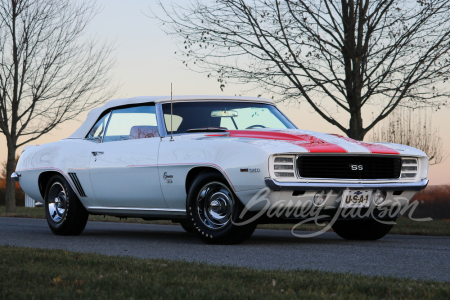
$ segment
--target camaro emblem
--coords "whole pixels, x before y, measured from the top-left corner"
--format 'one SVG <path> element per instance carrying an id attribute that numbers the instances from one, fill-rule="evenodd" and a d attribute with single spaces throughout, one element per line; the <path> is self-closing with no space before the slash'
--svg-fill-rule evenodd
<path id="1" fill-rule="evenodd" d="M 173 175 L 168 175 L 167 172 L 164 172 L 163 177 L 163 179 L 165 179 L 167 183 L 172 183 Z"/>
<path id="2" fill-rule="evenodd" d="M 363 170 L 363 165 L 359 165 L 351 164 L 350 165 L 351 170 L 355 171 L 359 170 Z"/>

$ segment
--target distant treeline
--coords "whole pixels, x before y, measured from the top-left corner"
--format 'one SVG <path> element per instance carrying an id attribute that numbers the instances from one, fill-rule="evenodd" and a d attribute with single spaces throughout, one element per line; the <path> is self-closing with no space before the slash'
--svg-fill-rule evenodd
<path id="1" fill-rule="evenodd" d="M 450 219 L 450 185 L 442 185 L 438 186 L 429 186 L 425 189 L 416 194 L 411 201 L 418 200 L 420 203 L 412 216 L 414 218 L 423 218 L 430 217 L 434 219 Z"/>
<path id="2" fill-rule="evenodd" d="M 17 182 L 16 184 L 16 206 L 25 206 L 25 195 L 20 186 Z M 1 177 L 3 178 L 0 178 L 0 206 L 5 206 L 5 178 Z"/>

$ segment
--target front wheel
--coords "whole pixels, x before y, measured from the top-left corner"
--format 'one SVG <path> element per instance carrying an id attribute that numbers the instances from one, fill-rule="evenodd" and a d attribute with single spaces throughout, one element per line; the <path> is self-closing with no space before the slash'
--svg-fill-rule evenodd
<path id="1" fill-rule="evenodd" d="M 206 243 L 213 244 L 237 244 L 243 242 L 251 236 L 255 229 L 257 224 L 244 222 L 250 217 L 250 213 L 247 213 L 242 220 L 239 216 L 245 207 L 237 198 L 222 175 L 218 173 L 201 173 L 194 181 L 188 193 L 187 206 L 188 220 L 195 229 L 195 231 L 199 238 Z"/>
<path id="2" fill-rule="evenodd" d="M 60 175 L 55 175 L 50 180 L 47 187 L 45 198 L 45 206 L 46 218 L 49 226 L 53 233 L 57 235 L 79 235 L 85 229 L 89 214 L 79 200 L 66 180 Z"/>
<path id="3" fill-rule="evenodd" d="M 366 219 L 364 220 L 339 220 L 335 222 L 332 226 L 333 230 L 341 237 L 348 240 L 377 240 L 387 235 L 394 225 L 395 224 L 385 224 L 373 219 Z M 389 221 L 389 223 L 395 223 L 395 219 Z"/>
<path id="4" fill-rule="evenodd" d="M 188 233 L 193 233 L 195 232 L 195 228 L 192 224 L 191 222 L 187 221 L 180 221 L 180 224 L 184 230 Z"/>

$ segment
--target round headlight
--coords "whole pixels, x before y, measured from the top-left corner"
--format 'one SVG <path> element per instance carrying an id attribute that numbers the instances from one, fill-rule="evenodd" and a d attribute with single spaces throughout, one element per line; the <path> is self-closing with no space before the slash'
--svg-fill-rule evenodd
<path id="1" fill-rule="evenodd" d="M 314 196 L 314 197 L 313 201 L 316 206 L 320 206 L 323 205 L 326 199 L 326 195 L 325 191 L 318 191 Z"/>
<path id="2" fill-rule="evenodd" d="M 377 190 L 374 195 L 373 197 L 373 201 L 375 205 L 381 205 L 386 200 L 387 192 L 385 191 Z"/>

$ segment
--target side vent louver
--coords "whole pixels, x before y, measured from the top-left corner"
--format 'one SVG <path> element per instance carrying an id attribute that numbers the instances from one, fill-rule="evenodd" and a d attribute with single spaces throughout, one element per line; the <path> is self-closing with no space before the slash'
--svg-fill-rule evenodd
<path id="1" fill-rule="evenodd" d="M 81 197 L 86 197 L 86 195 L 80 183 L 76 174 L 77 173 L 68 173 L 74 184 L 78 192 Z"/>

